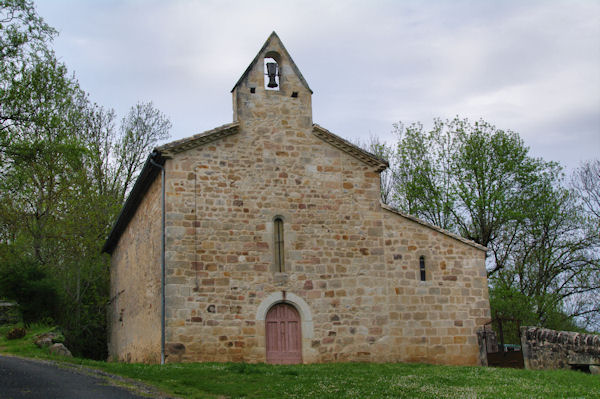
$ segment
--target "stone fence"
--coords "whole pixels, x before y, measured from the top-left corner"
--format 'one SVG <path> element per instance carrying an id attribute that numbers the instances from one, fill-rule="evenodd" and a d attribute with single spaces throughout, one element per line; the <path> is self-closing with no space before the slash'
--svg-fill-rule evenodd
<path id="1" fill-rule="evenodd" d="M 21 319 L 19 309 L 17 304 L 13 302 L 4 301 L 0 301 L 0 325 L 17 323 Z"/>
<path id="2" fill-rule="evenodd" d="M 536 327 L 521 327 L 521 341 L 525 368 L 530 369 L 577 369 L 591 372 L 595 374 L 600 373 L 600 335 L 596 335 L 554 330 Z"/>

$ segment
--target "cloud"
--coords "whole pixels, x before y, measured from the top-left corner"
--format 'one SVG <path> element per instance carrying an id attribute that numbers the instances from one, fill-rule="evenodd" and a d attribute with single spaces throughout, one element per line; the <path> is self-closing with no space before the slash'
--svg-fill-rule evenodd
<path id="1" fill-rule="evenodd" d="M 583 1 L 484 2 L 480 1 L 253 1 L 175 1 L 75 2 L 64 0 L 40 0 L 39 12 L 62 33 L 56 41 L 57 51 L 94 99 L 122 113 L 139 99 L 152 100 L 173 119 L 173 138 L 181 138 L 232 120 L 230 90 L 272 30 L 276 30 L 315 93 L 313 100 L 314 120 L 351 140 L 373 133 L 387 137 L 394 121 L 431 123 L 433 117 L 467 116 L 472 119 L 484 118 L 502 128 L 518 131 L 539 154 L 574 166 L 580 157 L 591 158 L 600 152 L 597 138 L 600 133 L 600 3 Z"/>

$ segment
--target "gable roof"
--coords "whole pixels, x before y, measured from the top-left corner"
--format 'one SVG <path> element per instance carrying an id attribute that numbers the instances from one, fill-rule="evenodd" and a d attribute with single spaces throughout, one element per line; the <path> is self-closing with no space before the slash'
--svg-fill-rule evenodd
<path id="1" fill-rule="evenodd" d="M 155 151 L 160 152 L 163 156 L 168 157 L 172 155 L 222 138 L 237 133 L 239 129 L 239 122 L 232 122 L 234 123 L 225 124 L 210 130 L 185 138 L 167 143 L 155 148 Z"/>
<path id="2" fill-rule="evenodd" d="M 226 124 L 211 130 L 200 133 L 190 137 L 174 141 L 155 148 L 153 152 L 148 157 L 114 224 L 112 229 L 102 249 L 102 252 L 112 253 L 120 237 L 131 220 L 149 188 L 159 174 L 161 170 L 152 164 L 153 162 L 162 166 L 165 164 L 166 159 L 177 153 L 229 136 L 238 132 L 239 123 L 234 123 Z"/>
<path id="3" fill-rule="evenodd" d="M 178 153 L 234 134 L 239 131 L 239 123 L 234 122 L 195 135 L 190 137 L 170 142 L 155 148 L 154 152 L 149 155 L 131 191 L 128 196 L 118 217 L 103 247 L 101 252 L 112 253 L 120 237 L 133 217 L 146 192 L 159 174 L 160 169 L 152 164 L 153 162 L 161 165 L 165 164 L 166 159 Z M 376 167 L 376 172 L 381 172 L 390 165 L 387 161 L 372 154 L 351 143 L 317 124 L 313 124 L 313 134 L 322 140 L 369 165 Z M 486 247 L 408 214 L 381 202 L 381 207 L 386 210 L 457 240 L 482 251 L 487 251 Z"/>
<path id="4" fill-rule="evenodd" d="M 277 40 L 279 42 L 280 46 L 284 53 L 284 56 L 288 58 L 290 62 L 292 68 L 295 73 L 298 77 L 305 88 L 309 90 L 312 95 L 313 92 L 306 81 L 279 37 L 274 30 L 269 36 L 259 51 L 249 65 L 242 75 L 238 80 L 230 92 L 232 92 L 236 89 L 247 76 L 250 72 L 252 68 L 258 61 L 261 56 L 269 46 L 273 40 Z"/>
<path id="5" fill-rule="evenodd" d="M 339 136 L 322 127 L 317 124 L 313 124 L 313 134 L 322 140 L 347 153 L 365 163 L 376 168 L 376 172 L 380 172 L 389 167 L 388 161 L 362 149 Z"/>
<path id="6" fill-rule="evenodd" d="M 152 164 L 152 162 L 164 165 L 166 160 L 176 154 L 220 139 L 238 133 L 240 122 L 234 122 L 182 139 L 173 141 L 154 148 L 153 153 L 149 155 L 136 181 L 123 206 L 103 247 L 102 252 L 112 253 L 121 235 L 133 217 L 146 192 L 159 174 L 160 169 Z M 364 150 L 317 124 L 313 124 L 313 134 L 322 140 L 365 163 L 376 168 L 376 172 L 380 172 L 389 166 L 388 162 Z"/>
<path id="7" fill-rule="evenodd" d="M 134 215 L 145 194 L 148 190 L 155 179 L 160 173 L 160 168 L 151 164 L 154 162 L 162 166 L 165 162 L 165 158 L 161 157 L 160 153 L 154 151 L 147 158 L 138 177 L 125 202 L 102 248 L 102 252 L 111 254 L 116 246 L 122 234 Z"/>
<path id="8" fill-rule="evenodd" d="M 488 248 L 468 239 L 437 226 L 422 220 L 416 217 L 409 214 L 405 213 L 382 202 L 380 202 L 380 206 L 384 209 L 395 214 L 429 228 L 438 232 L 461 242 L 482 251 L 487 252 Z"/>

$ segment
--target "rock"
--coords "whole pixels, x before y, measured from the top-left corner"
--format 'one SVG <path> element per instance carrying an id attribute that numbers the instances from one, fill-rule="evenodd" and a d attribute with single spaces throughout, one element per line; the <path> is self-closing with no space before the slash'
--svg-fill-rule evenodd
<path id="1" fill-rule="evenodd" d="M 34 341 L 35 345 L 36 345 L 41 348 L 46 347 L 48 347 L 53 344 L 52 339 L 47 337 L 43 337 L 45 338 L 39 338 Z"/>
<path id="2" fill-rule="evenodd" d="M 591 374 L 600 375 L 600 366 L 595 365 L 591 365 L 589 366 L 590 372 Z"/>
<path id="3" fill-rule="evenodd" d="M 39 348 L 48 347 L 54 343 L 59 343 L 63 340 L 61 334 L 54 332 L 47 332 L 49 333 L 44 333 L 37 336 L 34 342 Z"/>
<path id="4" fill-rule="evenodd" d="M 23 328 L 17 327 L 8 331 L 7 335 L 6 333 L 6 338 L 10 340 L 23 338 L 26 334 L 26 330 Z"/>
<path id="5" fill-rule="evenodd" d="M 52 345 L 51 345 L 49 349 L 50 353 L 53 354 L 61 356 L 72 357 L 72 355 L 70 351 L 61 343 L 56 343 Z"/>

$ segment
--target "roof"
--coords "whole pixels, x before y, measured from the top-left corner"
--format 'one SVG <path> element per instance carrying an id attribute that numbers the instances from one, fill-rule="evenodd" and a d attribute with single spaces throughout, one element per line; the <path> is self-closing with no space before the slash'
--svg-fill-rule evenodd
<path id="1" fill-rule="evenodd" d="M 182 139 L 173 141 L 171 142 L 155 148 L 155 151 L 160 152 L 163 156 L 168 157 L 173 154 L 179 153 L 206 143 L 237 133 L 239 126 L 239 122 L 235 122 L 233 123 L 225 124 L 216 128 Z"/>
<path id="2" fill-rule="evenodd" d="M 111 254 L 128 224 L 134 215 L 145 194 L 157 176 L 160 172 L 160 168 L 152 165 L 152 161 L 162 166 L 166 160 L 156 151 L 149 155 L 144 164 L 142 170 L 126 200 L 109 235 L 101 251 Z"/>
<path id="3" fill-rule="evenodd" d="M 487 252 L 488 248 L 465 238 L 434 225 L 420 219 L 414 216 L 405 213 L 399 210 L 381 202 L 380 204 L 382 208 L 412 221 L 436 231 L 447 236 L 462 242 L 473 247 L 482 251 Z"/>
<path id="4" fill-rule="evenodd" d="M 112 253 L 121 235 L 134 215 L 145 194 L 160 172 L 160 168 L 156 167 L 152 162 L 162 165 L 174 154 L 235 134 L 239 131 L 239 123 L 235 122 L 218 127 L 195 135 L 190 137 L 170 142 L 155 148 L 154 152 L 149 155 L 103 247 L 102 252 Z M 351 143 L 317 124 L 313 124 L 313 134 L 322 140 L 375 168 L 378 173 L 389 166 L 387 161 L 372 154 Z M 483 251 L 487 251 L 486 247 L 464 238 L 385 204 L 381 203 L 382 208 L 478 249 Z"/>
<path id="5" fill-rule="evenodd" d="M 259 51 L 249 65 L 242 75 L 238 80 L 231 91 L 232 93 L 239 84 L 245 79 L 250 72 L 252 68 L 258 61 L 260 57 L 265 51 L 273 39 L 279 41 L 280 46 L 283 51 L 285 56 L 289 59 L 291 66 L 293 70 L 300 80 L 303 85 L 313 94 L 313 92 L 306 81 L 279 37 L 274 30 L 267 39 Z"/>
<path id="6" fill-rule="evenodd" d="M 176 154 L 237 133 L 240 125 L 237 121 L 182 139 L 173 141 L 162 145 L 155 148 L 153 153 L 149 155 L 108 237 L 103 247 L 102 252 L 112 253 L 121 235 L 134 215 L 145 194 L 160 172 L 159 168 L 152 164 L 152 161 L 163 166 L 166 160 Z M 389 166 L 388 162 L 364 150 L 322 127 L 313 123 L 313 134 L 322 140 L 365 163 L 376 168 L 377 173 Z"/>
<path id="7" fill-rule="evenodd" d="M 219 139 L 234 134 L 238 132 L 239 122 L 222 125 L 214 129 L 200 133 L 190 137 L 174 141 L 155 148 L 153 153 L 149 155 L 119 215 L 102 249 L 102 252 L 112 253 L 121 235 L 134 215 L 145 194 L 160 172 L 160 168 L 153 165 L 152 161 L 162 166 L 168 158 L 175 154 Z"/>
<path id="8" fill-rule="evenodd" d="M 377 172 L 380 172 L 389 167 L 388 161 L 366 151 L 324 128 L 317 124 L 313 124 L 313 134 L 322 140 L 358 159 L 370 165 L 375 167 Z"/>

